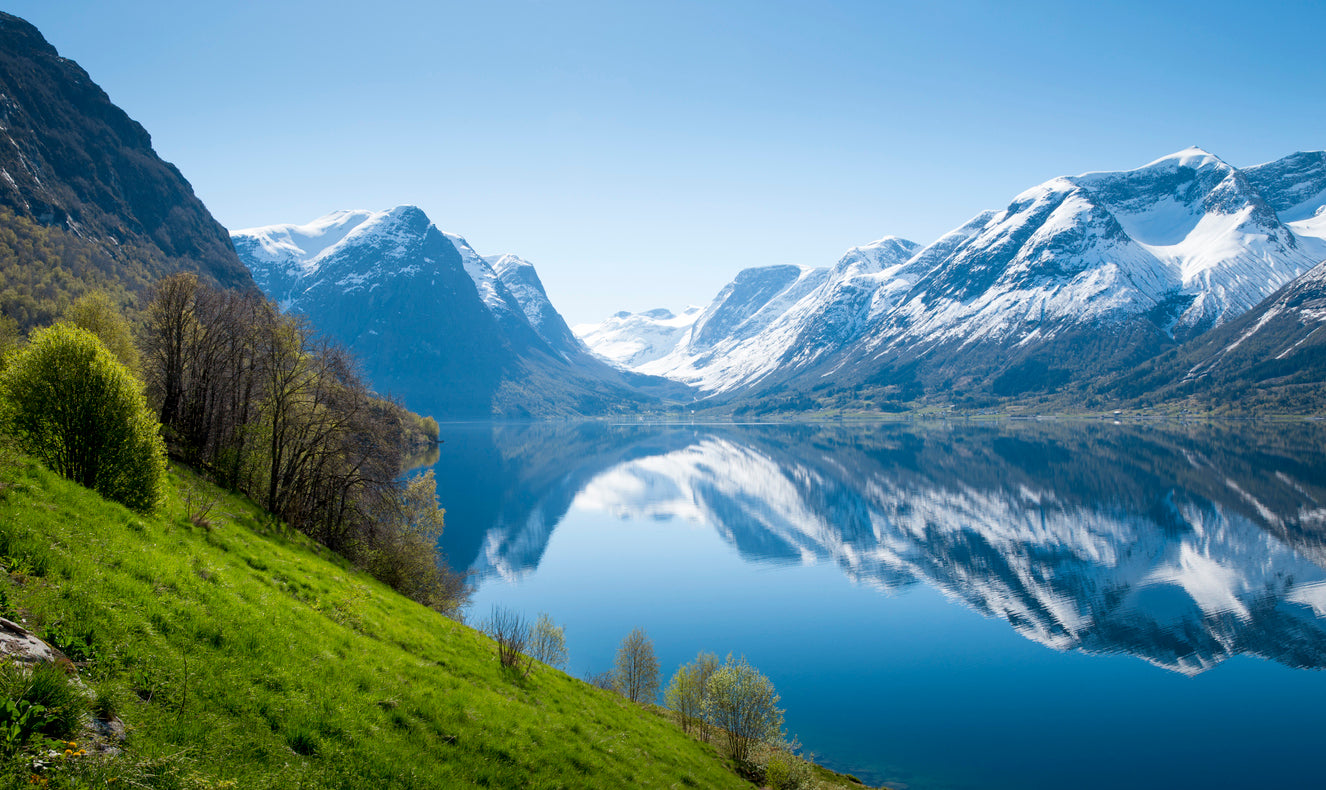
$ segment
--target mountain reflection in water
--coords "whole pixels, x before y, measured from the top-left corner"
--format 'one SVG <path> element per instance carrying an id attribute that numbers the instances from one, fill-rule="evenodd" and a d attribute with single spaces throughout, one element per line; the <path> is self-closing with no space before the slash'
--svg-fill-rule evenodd
<path id="1" fill-rule="evenodd" d="M 1053 649 L 1129 654 L 1183 674 L 1197 674 L 1233 655 L 1257 655 L 1297 668 L 1326 667 L 1326 465 L 1320 450 L 1324 433 L 1314 425 L 1217 427 L 1063 423 L 705 426 L 552 423 L 445 426 L 437 476 L 448 520 L 443 545 L 453 566 L 470 568 L 479 577 L 515 578 L 536 569 L 555 529 L 572 506 L 635 518 L 682 519 L 712 525 L 747 561 L 770 563 L 834 562 L 848 577 L 888 592 L 923 583 Z"/>

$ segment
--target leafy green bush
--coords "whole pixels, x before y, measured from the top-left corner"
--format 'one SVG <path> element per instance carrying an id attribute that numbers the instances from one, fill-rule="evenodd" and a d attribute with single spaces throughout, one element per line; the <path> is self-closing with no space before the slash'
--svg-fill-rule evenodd
<path id="1" fill-rule="evenodd" d="M 706 685 L 704 705 L 705 719 L 724 736 L 727 755 L 741 764 L 750 764 L 753 750 L 758 744 L 778 741 L 782 737 L 783 711 L 777 707 L 779 697 L 769 679 L 749 664 L 744 657 L 736 660 L 729 654 L 723 666 L 710 677 Z"/>
<path id="2" fill-rule="evenodd" d="M 774 790 L 805 790 L 819 786 L 815 779 L 811 763 L 796 754 L 794 744 L 770 743 L 758 747 L 754 754 L 753 761 L 764 786 Z"/>
<path id="3" fill-rule="evenodd" d="M 59 324 L 33 332 L 30 345 L 16 353 L 0 377 L 0 424 L 17 439 L 19 447 L 61 475 L 140 512 L 152 511 L 159 499 L 165 470 L 165 452 L 158 425 L 146 402 L 141 383 L 119 362 L 93 333 L 71 325 Z"/>

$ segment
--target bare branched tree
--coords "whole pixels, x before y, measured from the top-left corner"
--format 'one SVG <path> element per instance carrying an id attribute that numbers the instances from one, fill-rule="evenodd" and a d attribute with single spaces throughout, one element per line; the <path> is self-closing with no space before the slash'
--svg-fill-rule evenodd
<path id="1" fill-rule="evenodd" d="M 521 663 L 525 653 L 530 633 L 529 627 L 522 614 L 505 607 L 494 605 L 490 615 L 481 625 L 481 630 L 493 639 L 497 645 L 498 656 L 501 666 L 521 670 Z"/>
<path id="2" fill-rule="evenodd" d="M 623 641 L 617 651 L 614 668 L 614 683 L 619 693 L 635 703 L 654 702 L 659 691 L 659 666 L 651 642 L 642 628 L 635 628 Z"/>
<path id="3" fill-rule="evenodd" d="M 563 627 L 554 624 L 547 613 L 541 613 L 533 629 L 531 637 L 530 656 L 550 666 L 562 668 L 567 661 L 567 652 Z"/>

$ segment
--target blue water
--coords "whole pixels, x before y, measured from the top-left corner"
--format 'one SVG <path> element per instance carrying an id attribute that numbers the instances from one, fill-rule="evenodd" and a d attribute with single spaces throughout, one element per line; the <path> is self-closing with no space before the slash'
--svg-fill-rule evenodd
<path id="1" fill-rule="evenodd" d="M 774 682 L 786 711 L 786 730 L 821 762 L 875 784 L 930 790 L 969 788 L 1287 788 L 1324 786 L 1319 755 L 1326 722 L 1326 510 L 1326 466 L 1315 429 L 1231 431 L 1070 424 L 1047 426 L 560 426 L 445 426 L 437 476 L 448 520 L 442 544 L 453 565 L 472 569 L 478 584 L 469 616 L 476 621 L 497 604 L 564 624 L 573 675 L 608 669 L 620 639 L 637 626 L 645 628 L 659 656 L 664 680 L 699 651 L 743 654 Z"/>

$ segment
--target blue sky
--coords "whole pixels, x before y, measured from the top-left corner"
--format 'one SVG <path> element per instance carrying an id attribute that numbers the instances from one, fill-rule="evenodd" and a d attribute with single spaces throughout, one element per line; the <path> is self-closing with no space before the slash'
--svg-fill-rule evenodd
<path id="1" fill-rule="evenodd" d="M 116 102 L 151 132 L 158 152 L 179 167 L 218 219 L 229 228 L 309 220 L 335 209 L 419 204 L 442 229 L 463 235 L 483 254 L 513 252 L 535 263 L 555 304 L 571 323 L 599 320 L 612 312 L 704 303 L 741 268 L 774 264 L 829 265 L 847 248 L 893 233 L 925 244 L 985 208 L 1003 208 L 1016 193 L 1057 175 L 1134 167 L 1194 144 L 1243 167 L 1326 145 L 1326 59 L 1320 55 L 1326 3 L 1011 2 L 724 2 L 428 1 L 213 3 L 99 0 L 10 0 L 3 8 L 36 24 L 62 54 L 79 62 Z"/>

